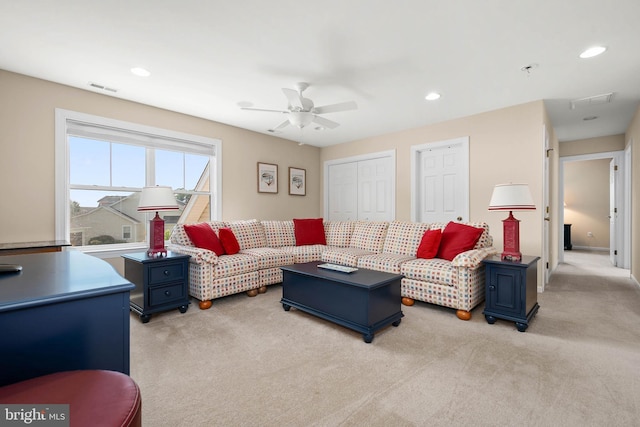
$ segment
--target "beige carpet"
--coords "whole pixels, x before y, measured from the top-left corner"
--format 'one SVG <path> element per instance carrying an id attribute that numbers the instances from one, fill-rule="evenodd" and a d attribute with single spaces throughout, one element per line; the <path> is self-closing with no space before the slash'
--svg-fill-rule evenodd
<path id="1" fill-rule="evenodd" d="M 268 293 L 252 298 L 240 294 L 214 301 L 212 309 L 201 312 L 194 303 L 185 315 L 175 311 L 154 315 L 148 325 L 131 316 L 131 375 L 142 388 L 144 426 L 440 426 L 463 425 L 486 426 L 637 426 L 640 422 L 640 290 L 629 278 L 628 270 L 608 268 L 606 255 L 587 255 L 571 250 L 539 299 L 541 308 L 526 333 L 519 333 L 511 322 L 499 320 L 493 325 L 486 324 L 480 304 L 468 323 L 457 319 L 453 310 L 422 303 L 403 308 L 405 316 L 399 327 L 389 327 L 377 334 L 371 344 L 364 343 L 360 334 L 293 309 L 286 313 L 279 304 L 281 285 L 270 286 Z"/>

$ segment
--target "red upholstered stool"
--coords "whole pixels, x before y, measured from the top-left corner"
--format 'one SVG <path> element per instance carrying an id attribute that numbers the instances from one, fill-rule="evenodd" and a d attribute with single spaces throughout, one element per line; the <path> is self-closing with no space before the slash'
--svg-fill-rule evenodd
<path id="1" fill-rule="evenodd" d="M 51 374 L 0 387 L 0 404 L 69 404 L 69 418 L 71 427 L 100 426 L 141 426 L 141 397 L 138 385 L 128 376 L 120 372 L 101 370 L 79 370 Z"/>

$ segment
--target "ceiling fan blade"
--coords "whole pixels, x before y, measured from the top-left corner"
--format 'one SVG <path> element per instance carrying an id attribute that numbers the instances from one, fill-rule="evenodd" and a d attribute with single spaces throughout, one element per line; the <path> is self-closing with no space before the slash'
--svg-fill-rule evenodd
<path id="1" fill-rule="evenodd" d="M 289 125 L 290 124 L 289 120 L 286 120 L 271 130 L 275 131 L 283 128 Z"/>
<path id="2" fill-rule="evenodd" d="M 313 112 L 317 114 L 321 114 L 346 111 L 358 109 L 356 102 L 352 101 L 347 101 L 349 102 L 345 102 L 328 105 L 314 108 Z"/>
<path id="3" fill-rule="evenodd" d="M 284 93 L 288 100 L 289 104 L 293 107 L 297 107 L 301 109 L 304 109 L 304 107 L 301 94 L 295 90 L 286 88 L 282 88 L 283 93 Z"/>
<path id="4" fill-rule="evenodd" d="M 312 121 L 326 128 L 333 129 L 339 126 L 339 123 L 335 122 L 319 116 L 315 115 L 314 116 Z"/>
<path id="5" fill-rule="evenodd" d="M 241 107 L 242 110 L 256 111 L 267 112 L 273 112 L 287 114 L 289 113 L 289 111 L 277 110 L 265 109 L 257 108 L 245 107 Z"/>

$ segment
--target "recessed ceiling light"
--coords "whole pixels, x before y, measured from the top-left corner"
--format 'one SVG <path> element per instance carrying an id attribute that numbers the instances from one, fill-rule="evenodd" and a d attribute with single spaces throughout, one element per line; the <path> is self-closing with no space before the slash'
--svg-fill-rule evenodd
<path id="1" fill-rule="evenodd" d="M 607 48 L 602 46 L 595 46 L 590 48 L 589 48 L 582 52 L 579 56 L 579 57 L 584 59 L 594 57 L 601 54 L 605 52 Z"/>
<path id="2" fill-rule="evenodd" d="M 143 77 L 147 77 L 151 75 L 151 73 L 147 70 L 145 68 L 139 67 L 135 67 L 130 69 L 131 73 L 137 76 Z"/>
<path id="3" fill-rule="evenodd" d="M 425 99 L 431 101 L 439 99 L 441 96 L 440 94 L 435 92 L 431 92 L 425 96 Z"/>

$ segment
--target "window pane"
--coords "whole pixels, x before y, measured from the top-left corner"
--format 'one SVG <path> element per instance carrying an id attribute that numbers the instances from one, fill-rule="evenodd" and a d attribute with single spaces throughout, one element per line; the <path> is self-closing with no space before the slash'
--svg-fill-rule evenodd
<path id="1" fill-rule="evenodd" d="M 209 194 L 203 195 L 187 195 L 178 193 L 176 196 L 182 211 L 180 213 L 178 221 L 180 223 L 196 223 L 210 220 L 211 197 Z M 175 212 L 167 212 L 171 215 L 179 215 Z"/>
<path id="2" fill-rule="evenodd" d="M 155 150 L 155 173 L 156 185 L 162 185 L 169 186 L 174 189 L 184 189 L 184 153 L 164 150 Z"/>
<path id="3" fill-rule="evenodd" d="M 209 156 L 186 154 L 185 157 L 185 181 L 184 188 L 188 190 L 208 191 L 208 177 L 202 177 L 209 163 Z"/>
<path id="4" fill-rule="evenodd" d="M 104 186 L 109 185 L 110 173 L 110 165 L 109 142 L 93 140 L 71 136 L 69 136 L 69 164 L 70 184 L 95 185 L 100 185 Z"/>
<path id="5" fill-rule="evenodd" d="M 145 184 L 145 147 L 112 143 L 112 186 L 121 187 L 135 187 L 142 188 Z"/>
<path id="6" fill-rule="evenodd" d="M 71 244 L 75 246 L 107 244 L 146 242 L 146 230 L 147 214 L 137 212 L 139 193 L 108 191 L 110 192 L 87 190 L 70 190 L 71 204 L 70 210 L 71 218 Z M 126 227 L 130 227 L 129 237 L 125 238 L 123 231 Z"/>

